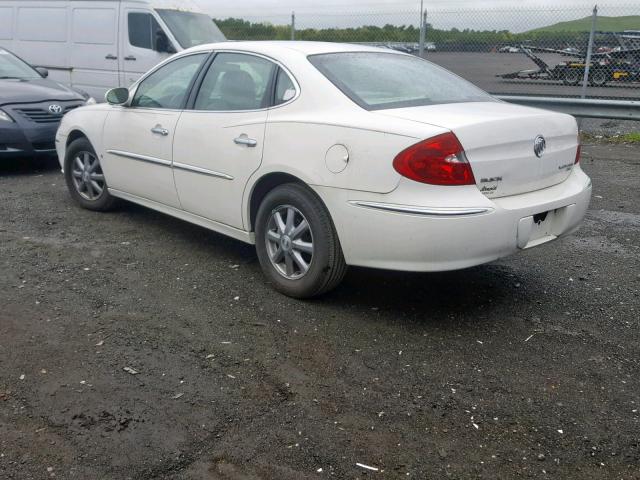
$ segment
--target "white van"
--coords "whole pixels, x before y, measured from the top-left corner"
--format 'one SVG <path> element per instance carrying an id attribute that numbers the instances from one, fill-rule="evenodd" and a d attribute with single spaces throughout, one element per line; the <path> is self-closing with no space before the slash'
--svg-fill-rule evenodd
<path id="1" fill-rule="evenodd" d="M 12 51 L 30 63 L 48 69 L 53 80 L 85 91 L 100 101 L 108 89 L 116 87 L 128 87 L 144 73 L 173 53 L 200 44 L 225 40 L 224 36 L 209 16 L 198 10 L 197 6 L 181 0 L 0 0 L 0 46 Z"/>

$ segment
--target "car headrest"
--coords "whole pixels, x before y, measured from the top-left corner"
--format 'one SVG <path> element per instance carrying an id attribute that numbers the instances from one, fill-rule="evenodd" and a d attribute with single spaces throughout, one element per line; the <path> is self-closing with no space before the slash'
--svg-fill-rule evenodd
<path id="1" fill-rule="evenodd" d="M 236 109 L 250 109 L 259 108 L 257 97 L 257 92 L 256 85 L 253 79 L 247 72 L 240 70 L 232 70 L 225 73 L 221 80 L 220 91 L 221 96 L 224 102 L 228 104 L 229 108 Z"/>

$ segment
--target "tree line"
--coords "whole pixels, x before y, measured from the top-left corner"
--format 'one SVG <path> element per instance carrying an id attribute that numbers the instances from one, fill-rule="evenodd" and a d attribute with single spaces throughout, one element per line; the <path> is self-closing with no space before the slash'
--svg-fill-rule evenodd
<path id="1" fill-rule="evenodd" d="M 478 30 L 453 28 L 449 30 L 436 29 L 427 23 L 426 41 L 435 43 L 438 50 L 471 50 L 486 51 L 506 45 L 532 44 L 542 47 L 555 48 L 569 46 L 581 47 L 586 43 L 588 34 L 581 32 L 551 32 L 539 31 L 520 33 L 513 33 L 507 30 Z M 351 43 L 355 42 L 380 43 L 392 42 L 415 43 L 419 42 L 419 29 L 411 25 L 394 25 L 388 24 L 383 26 L 366 26 L 342 28 L 312 28 L 296 29 L 295 34 L 296 40 L 343 42 Z M 264 22 L 252 22 L 237 18 L 213 19 L 217 25 L 229 40 L 289 40 L 291 36 L 291 25 L 276 25 Z"/>

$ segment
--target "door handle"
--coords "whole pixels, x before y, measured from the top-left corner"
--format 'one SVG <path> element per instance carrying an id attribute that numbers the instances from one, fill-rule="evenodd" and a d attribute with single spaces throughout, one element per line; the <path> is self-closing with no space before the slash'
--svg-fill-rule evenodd
<path id="1" fill-rule="evenodd" d="M 151 128 L 151 132 L 162 136 L 167 136 L 169 135 L 169 131 L 159 125 L 158 125 L 155 127 Z"/>
<path id="2" fill-rule="evenodd" d="M 136 57 L 132 55 L 130 55 L 123 58 L 125 59 L 123 60 L 128 61 L 136 61 Z"/>
<path id="3" fill-rule="evenodd" d="M 241 136 L 234 139 L 234 142 L 239 145 L 244 145 L 248 147 L 253 147 L 257 146 L 257 141 L 253 139 L 249 138 L 245 135 L 241 135 Z"/>
<path id="4" fill-rule="evenodd" d="M 105 59 L 112 60 L 117 60 L 118 57 L 112 54 L 109 54 L 105 56 Z"/>

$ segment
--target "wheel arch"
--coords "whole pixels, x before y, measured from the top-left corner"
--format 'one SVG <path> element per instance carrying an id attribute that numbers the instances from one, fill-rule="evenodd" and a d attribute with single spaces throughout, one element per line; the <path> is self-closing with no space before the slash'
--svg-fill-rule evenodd
<path id="1" fill-rule="evenodd" d="M 255 227 L 255 222 L 260 205 L 268 193 L 278 186 L 288 183 L 295 183 L 308 186 L 306 182 L 294 175 L 289 173 L 278 171 L 273 171 L 265 174 L 258 179 L 253 185 L 249 194 L 247 205 L 247 213 L 248 227 L 249 231 L 254 231 Z"/>
<path id="2" fill-rule="evenodd" d="M 63 119 L 58 131 L 57 137 L 66 142 L 65 146 L 61 145 L 59 147 L 64 147 L 66 155 L 66 149 L 73 141 L 83 137 L 89 141 L 98 155 L 102 154 L 102 137 L 105 123 L 107 116 L 107 111 L 90 110 L 86 112 L 82 109 L 77 109 L 67 114 Z"/>
<path id="3" fill-rule="evenodd" d="M 78 128 L 74 128 L 69 132 L 66 143 L 66 148 L 74 141 L 80 138 L 86 138 L 90 141 L 88 136 L 85 132 Z"/>
<path id="4" fill-rule="evenodd" d="M 98 153 L 95 143 L 91 138 L 91 136 L 82 128 L 77 126 L 70 129 L 66 139 L 66 142 L 64 146 L 64 158 L 61 159 L 63 163 L 66 157 L 66 153 L 70 145 L 75 141 L 79 139 L 84 138 L 89 142 L 97 153 Z"/>
<path id="5" fill-rule="evenodd" d="M 255 222 L 260 205 L 268 193 L 278 186 L 289 183 L 295 183 L 303 186 L 307 188 L 311 194 L 318 198 L 326 209 L 333 221 L 331 213 L 326 203 L 322 197 L 311 185 L 310 183 L 302 178 L 302 175 L 298 175 L 284 171 L 272 171 L 264 174 L 254 182 L 247 199 L 246 206 L 246 224 L 249 231 L 251 232 L 255 231 Z"/>

